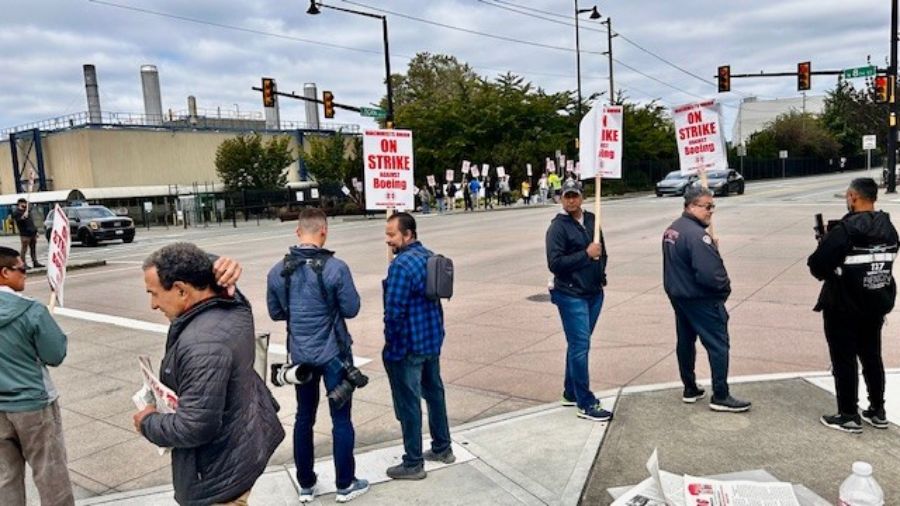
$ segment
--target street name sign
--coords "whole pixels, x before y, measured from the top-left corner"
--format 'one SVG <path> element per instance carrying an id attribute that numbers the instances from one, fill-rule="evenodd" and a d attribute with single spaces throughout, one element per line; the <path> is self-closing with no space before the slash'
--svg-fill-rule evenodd
<path id="1" fill-rule="evenodd" d="M 866 67 L 861 67 L 845 69 L 843 71 L 843 77 L 847 79 L 870 77 L 875 76 L 876 72 L 876 68 L 873 66 L 864 66 Z"/>
<path id="2" fill-rule="evenodd" d="M 386 111 L 380 108 L 364 107 L 359 108 L 360 115 L 365 117 L 380 118 L 386 118 Z"/>

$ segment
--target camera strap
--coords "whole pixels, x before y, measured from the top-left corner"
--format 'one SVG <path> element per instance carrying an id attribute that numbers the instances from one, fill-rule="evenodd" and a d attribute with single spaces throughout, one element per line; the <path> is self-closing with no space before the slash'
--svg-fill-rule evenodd
<path id="1" fill-rule="evenodd" d="M 286 344 L 287 352 L 287 363 L 291 363 L 291 315 L 290 306 L 291 280 L 294 272 L 304 265 L 308 265 L 316 275 L 320 294 L 328 309 L 331 326 L 334 327 L 337 316 L 337 305 L 330 296 L 324 281 L 324 266 L 334 253 L 320 249 L 315 258 L 299 259 L 290 254 L 285 255 L 281 274 L 285 279 L 286 330 L 287 334 Z M 338 339 L 339 352 L 348 359 L 353 359 L 349 344 L 342 339 Z"/>

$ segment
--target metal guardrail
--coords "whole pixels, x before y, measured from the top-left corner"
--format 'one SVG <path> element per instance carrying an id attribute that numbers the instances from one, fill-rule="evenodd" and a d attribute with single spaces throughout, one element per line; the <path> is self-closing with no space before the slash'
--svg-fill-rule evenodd
<path id="1" fill-rule="evenodd" d="M 178 130 L 203 129 L 230 130 L 248 130 L 267 131 L 263 115 L 258 112 L 215 111 L 215 114 L 201 114 L 190 116 L 187 111 L 180 111 L 176 114 L 172 112 L 161 116 L 122 112 L 102 112 L 98 121 L 87 112 L 80 112 L 6 128 L 0 130 L 0 140 L 6 140 L 10 134 L 37 129 L 44 131 L 56 131 L 90 126 L 103 127 L 125 127 Z M 359 124 L 320 123 L 318 130 L 342 131 L 355 133 L 360 131 Z M 314 130 L 309 123 L 298 121 L 280 121 L 280 128 L 271 131 L 302 130 Z M 214 111 L 202 111 L 208 113 Z"/>

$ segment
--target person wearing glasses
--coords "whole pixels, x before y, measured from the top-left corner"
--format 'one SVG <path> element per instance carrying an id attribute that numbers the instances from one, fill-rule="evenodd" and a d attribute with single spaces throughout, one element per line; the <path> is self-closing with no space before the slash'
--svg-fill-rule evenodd
<path id="1" fill-rule="evenodd" d="M 684 212 L 666 230 L 662 238 L 664 287 L 675 313 L 677 341 L 676 352 L 681 379 L 684 387 L 682 399 L 685 403 L 693 404 L 705 396 L 705 390 L 697 385 L 694 369 L 696 356 L 695 345 L 698 335 L 709 356 L 713 393 L 709 406 L 711 410 L 722 412 L 743 412 L 750 409 L 752 403 L 731 397 L 727 380 L 729 357 L 728 315 L 725 303 L 731 291 L 729 278 L 718 248 L 718 241 L 707 232 L 715 207 L 711 191 L 701 186 L 692 186 L 684 193 Z"/>
<path id="2" fill-rule="evenodd" d="M 57 390 L 51 381 L 47 366 L 60 366 L 67 354 L 67 337 L 44 305 L 20 294 L 25 290 L 27 268 L 19 252 L 9 247 L 0 247 L 0 505 L 26 505 L 25 471 L 27 462 L 32 470 L 41 505 L 74 506 L 74 498 L 68 470 Z"/>

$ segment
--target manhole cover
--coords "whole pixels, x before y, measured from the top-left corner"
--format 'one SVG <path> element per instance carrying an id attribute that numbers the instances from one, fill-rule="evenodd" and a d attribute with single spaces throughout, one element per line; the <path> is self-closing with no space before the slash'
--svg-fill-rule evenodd
<path id="1" fill-rule="evenodd" d="M 537 302 L 547 302 L 551 301 L 549 293 L 539 293 L 526 297 L 526 300 Z"/>

